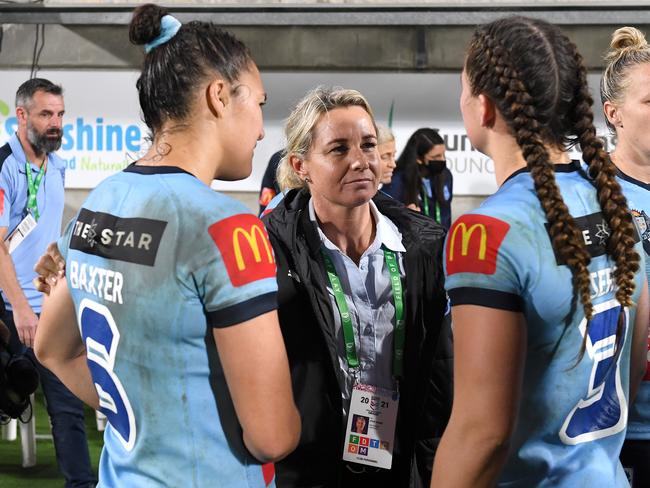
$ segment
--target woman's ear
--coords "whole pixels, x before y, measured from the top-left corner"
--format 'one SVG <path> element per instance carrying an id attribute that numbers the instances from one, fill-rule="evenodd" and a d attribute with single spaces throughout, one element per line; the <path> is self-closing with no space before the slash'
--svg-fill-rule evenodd
<path id="1" fill-rule="evenodd" d="M 295 154 L 289 154 L 289 163 L 293 169 L 296 175 L 303 180 L 307 180 L 309 176 L 305 162 L 303 158 Z"/>
<path id="2" fill-rule="evenodd" d="M 229 85 L 226 81 L 220 78 L 217 78 L 208 84 L 206 91 L 207 104 L 210 111 L 218 118 L 222 118 L 229 107 L 231 100 Z"/>
<path id="3" fill-rule="evenodd" d="M 619 109 L 616 105 L 609 101 L 605 101 L 603 105 L 603 111 L 605 116 L 611 125 L 615 127 L 623 127 L 622 122 L 621 113 Z"/>
<path id="4" fill-rule="evenodd" d="M 491 128 L 493 127 L 496 120 L 497 114 L 497 109 L 494 103 L 490 98 L 483 94 L 479 94 L 478 98 L 480 110 L 480 122 L 482 127 Z"/>

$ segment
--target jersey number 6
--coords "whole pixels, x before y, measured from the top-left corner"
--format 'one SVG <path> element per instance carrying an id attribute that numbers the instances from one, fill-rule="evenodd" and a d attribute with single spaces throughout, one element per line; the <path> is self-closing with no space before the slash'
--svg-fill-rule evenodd
<path id="1" fill-rule="evenodd" d="M 86 298 L 81 301 L 78 314 L 78 320 L 81 325 L 82 338 L 87 350 L 87 360 L 99 398 L 100 411 L 106 415 L 112 429 L 127 451 L 132 450 L 136 436 L 136 427 L 134 414 L 126 393 L 119 379 L 113 370 L 120 337 L 120 333 L 108 307 Z"/>
<path id="2" fill-rule="evenodd" d="M 627 398 L 621 381 L 620 366 L 621 354 L 616 355 L 615 348 L 617 323 L 620 310 L 620 305 L 615 299 L 594 306 L 594 316 L 586 329 L 586 319 L 582 320 L 579 327 L 583 337 L 587 329 L 586 352 L 593 362 L 587 396 L 580 400 L 567 417 L 560 431 L 560 439 L 566 444 L 573 445 L 614 435 L 625 429 L 627 416 Z M 624 347 L 628 326 L 629 314 L 626 308 L 624 316 L 624 326 L 618 347 Z"/>

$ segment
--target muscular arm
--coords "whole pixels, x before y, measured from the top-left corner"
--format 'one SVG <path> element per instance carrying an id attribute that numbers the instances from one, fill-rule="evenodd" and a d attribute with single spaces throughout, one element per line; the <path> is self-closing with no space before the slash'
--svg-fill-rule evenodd
<path id="1" fill-rule="evenodd" d="M 239 421 L 243 429 L 244 442 L 249 451 L 262 462 L 278 461 L 288 454 L 297 446 L 300 434 L 300 416 L 294 403 L 287 357 L 276 312 L 272 311 L 245 322 L 230 327 L 214 329 L 214 337 L 228 386 Z"/>
<path id="2" fill-rule="evenodd" d="M 86 350 L 80 335 L 73 303 L 69 293 L 66 280 L 62 279 L 58 281 L 56 285 L 51 288 L 50 295 L 45 297 L 40 322 L 35 341 L 35 353 L 39 361 L 54 373 L 72 393 L 94 409 L 99 409 L 99 399 L 86 360 Z"/>
<path id="3" fill-rule="evenodd" d="M 632 353 L 630 367 L 630 404 L 634 401 L 637 392 L 648 366 L 648 329 L 650 318 L 648 288 L 648 283 L 644 280 L 642 292 L 638 301 L 632 341 Z"/>
<path id="4" fill-rule="evenodd" d="M 526 327 L 522 314 L 472 305 L 461 305 L 452 308 L 452 321 L 454 325 L 454 398 L 451 417 L 436 454 L 431 485 L 436 488 L 456 487 L 461 488 L 477 488 L 493 486 L 507 457 L 510 437 L 517 419 L 526 350 Z"/>
<path id="5" fill-rule="evenodd" d="M 33 347 L 33 340 L 38 323 L 38 318 L 31 308 L 23 292 L 17 279 L 15 268 L 7 246 L 4 241 L 7 235 L 8 227 L 0 227 L 0 289 L 2 289 L 10 302 L 13 312 L 13 317 L 20 340 L 28 347 Z"/>

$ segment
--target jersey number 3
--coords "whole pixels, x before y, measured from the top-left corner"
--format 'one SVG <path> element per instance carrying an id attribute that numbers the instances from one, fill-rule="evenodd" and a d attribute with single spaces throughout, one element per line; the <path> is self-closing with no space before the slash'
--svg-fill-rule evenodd
<path id="1" fill-rule="evenodd" d="M 80 304 L 78 315 L 83 340 L 87 350 L 87 360 L 99 398 L 100 411 L 106 415 L 112 429 L 127 451 L 131 451 L 134 445 L 136 436 L 136 427 L 134 414 L 126 393 L 119 379 L 113 370 L 120 337 L 120 333 L 108 308 L 89 299 L 83 299 Z"/>
<path id="2" fill-rule="evenodd" d="M 621 355 L 616 356 L 615 349 L 617 323 L 621 305 L 615 300 L 610 301 L 594 306 L 594 314 L 587 330 L 585 318 L 580 324 L 580 330 L 584 336 L 587 332 L 586 349 L 588 356 L 593 362 L 587 396 L 580 400 L 567 417 L 560 431 L 560 438 L 565 444 L 574 445 L 614 435 L 625 429 L 627 417 L 627 401 L 625 392 L 621 382 L 620 365 Z M 624 315 L 625 323 L 619 347 L 624 347 L 628 326 L 629 315 L 627 309 Z"/>

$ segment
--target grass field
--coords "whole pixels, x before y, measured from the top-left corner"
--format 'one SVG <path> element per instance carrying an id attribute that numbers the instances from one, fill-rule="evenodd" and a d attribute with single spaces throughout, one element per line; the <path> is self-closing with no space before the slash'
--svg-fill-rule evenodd
<path id="1" fill-rule="evenodd" d="M 64 480 L 58 469 L 52 440 L 37 440 L 36 456 L 37 463 L 35 467 L 29 468 L 22 468 L 21 446 L 19 433 L 17 440 L 12 442 L 0 440 L 0 488 L 63 488 Z M 94 412 L 87 406 L 85 414 L 86 428 L 92 465 L 96 474 L 102 444 L 103 433 L 97 431 Z M 43 401 L 43 397 L 39 390 L 37 394 L 35 403 L 36 429 L 36 434 L 49 434 L 50 430 L 48 418 Z"/>

